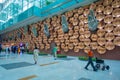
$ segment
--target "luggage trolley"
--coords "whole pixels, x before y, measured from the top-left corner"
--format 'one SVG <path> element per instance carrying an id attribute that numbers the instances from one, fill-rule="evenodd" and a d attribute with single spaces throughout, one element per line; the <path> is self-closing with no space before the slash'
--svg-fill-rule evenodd
<path id="1" fill-rule="evenodd" d="M 96 69 L 103 70 L 104 71 L 105 70 L 109 70 L 110 69 L 109 65 L 106 65 L 104 61 L 105 60 L 99 59 L 96 57 L 96 66 L 95 64 Z"/>

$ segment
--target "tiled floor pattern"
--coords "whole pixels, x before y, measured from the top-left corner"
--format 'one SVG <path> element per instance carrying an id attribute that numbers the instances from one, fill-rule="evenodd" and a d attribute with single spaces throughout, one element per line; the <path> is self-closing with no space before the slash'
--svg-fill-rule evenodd
<path id="1" fill-rule="evenodd" d="M 11 54 L 8 56 L 0 56 L 0 80 L 120 80 L 120 61 L 114 60 L 105 60 L 105 63 L 110 66 L 110 70 L 104 70 L 106 71 L 99 70 L 96 72 L 93 71 L 90 65 L 89 70 L 85 70 L 84 67 L 87 63 L 87 61 L 79 61 L 77 57 L 73 57 L 69 56 L 68 57 L 67 59 L 60 59 L 54 60 L 53 56 L 49 55 L 45 57 L 46 56 L 39 56 L 38 63 L 39 64 L 34 65 L 33 55 L 23 54 L 24 55 Z M 0 55 L 5 55 L 5 53 L 1 53 Z M 10 67 L 12 63 L 12 67 L 10 69 Z M 6 65 L 9 68 L 5 68 Z"/>

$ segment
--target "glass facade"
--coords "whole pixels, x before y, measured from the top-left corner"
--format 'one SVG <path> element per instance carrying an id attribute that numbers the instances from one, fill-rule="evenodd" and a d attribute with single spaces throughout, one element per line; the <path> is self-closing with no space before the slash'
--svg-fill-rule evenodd
<path id="1" fill-rule="evenodd" d="M 57 0 L 3 0 L 2 4 L 1 2 L 0 5 L 0 27 L 1 25 L 0 30 L 2 30 L 7 27 L 11 24 L 13 24 L 15 21 L 12 20 L 15 18 L 20 14 L 24 12 L 34 6 L 38 7 L 39 8 L 45 7 L 46 6 L 50 4 L 51 3 L 55 2 Z M 6 24 L 7 23 L 9 24 Z"/>
<path id="2" fill-rule="evenodd" d="M 70 10 L 71 10 L 78 7 L 87 5 L 95 1 L 98 1 L 96 0 L 1 0 L 4 2 L 0 2 L 0 32 L 1 30 L 0 34 L 6 32 L 8 31 L 6 30 L 11 30 L 10 28 L 15 26 L 16 29 L 16 27 L 18 28 L 22 26 L 25 26 L 29 24 L 34 23 L 36 20 L 36 23 L 39 19 L 39 21 L 49 17 L 52 17 L 54 15 L 58 15 Z M 30 21 L 28 23 L 28 19 L 32 21 Z M 24 24 L 22 25 L 21 24 L 22 22 Z M 24 22 L 26 19 L 26 23 Z M 34 16 L 34 20 L 33 18 Z M 37 20 L 36 18 L 37 16 Z M 20 26 L 19 24 L 20 23 Z"/>

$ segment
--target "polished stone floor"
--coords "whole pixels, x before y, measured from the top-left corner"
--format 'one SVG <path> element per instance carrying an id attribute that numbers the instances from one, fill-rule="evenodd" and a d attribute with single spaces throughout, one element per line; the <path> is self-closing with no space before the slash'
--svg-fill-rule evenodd
<path id="1" fill-rule="evenodd" d="M 104 70 L 106 71 L 99 70 L 96 72 L 93 71 L 90 65 L 89 70 L 85 70 L 84 67 L 87 63 L 87 61 L 79 61 L 77 57 L 73 57 L 69 56 L 65 59 L 60 59 L 54 60 L 54 59 L 51 55 L 45 56 L 39 56 L 38 62 L 35 66 L 33 59 L 33 55 L 25 54 L 20 55 L 14 54 L 10 53 L 12 54 L 6 55 L 3 51 L 0 55 L 0 80 L 120 80 L 120 61 L 114 60 L 105 60 L 105 63 L 110 66 L 110 70 Z"/>

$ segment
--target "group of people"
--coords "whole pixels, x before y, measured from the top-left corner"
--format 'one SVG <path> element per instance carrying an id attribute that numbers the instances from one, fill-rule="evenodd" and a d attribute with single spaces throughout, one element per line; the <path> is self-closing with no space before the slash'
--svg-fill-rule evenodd
<path id="1" fill-rule="evenodd" d="M 1 45 L 0 43 L 0 53 L 3 51 L 5 51 L 6 54 L 14 53 L 14 54 L 16 53 L 21 54 L 19 53 L 24 53 L 25 49 L 24 46 L 19 46 L 11 45 L 13 46 L 7 45 Z"/>
<path id="2" fill-rule="evenodd" d="M 24 50 L 24 46 L 12 46 L 10 47 L 6 47 L 6 53 L 10 53 L 11 52 L 15 54 L 16 53 L 21 54 L 19 53 L 24 53 L 25 49 Z"/>
<path id="3" fill-rule="evenodd" d="M 6 47 L 6 50 L 5 50 L 7 54 L 11 52 L 13 53 L 17 53 L 15 52 L 19 53 L 17 54 L 24 53 L 25 49 L 24 50 L 24 46 L 12 46 L 10 47 Z M 85 67 L 86 70 L 88 70 L 88 66 L 91 65 L 93 69 L 93 71 L 97 71 L 97 70 L 94 65 L 93 60 L 92 62 L 93 53 L 94 52 L 90 51 L 88 53 L 88 62 L 86 66 Z M 36 65 L 38 61 L 38 55 L 40 51 L 39 50 L 37 47 L 35 47 L 33 53 L 34 53 L 33 57 L 35 62 Z M 52 47 L 52 53 L 55 61 L 57 58 L 57 53 L 58 49 L 56 45 L 54 45 L 53 49 Z M 0 44 L 0 54 L 2 50 L 2 47 Z"/>
<path id="4" fill-rule="evenodd" d="M 93 71 L 97 71 L 97 70 L 94 65 L 93 60 L 92 62 L 93 52 L 92 51 L 88 51 L 88 62 L 86 66 L 85 67 L 86 70 L 88 70 L 88 67 L 90 64 L 93 69 Z M 35 46 L 33 53 L 34 53 L 33 57 L 35 62 L 36 65 L 38 60 L 39 49 L 36 47 Z M 57 58 L 57 53 L 58 49 L 57 46 L 54 46 L 52 50 L 53 56 L 54 56 L 54 60 L 58 59 Z"/>

